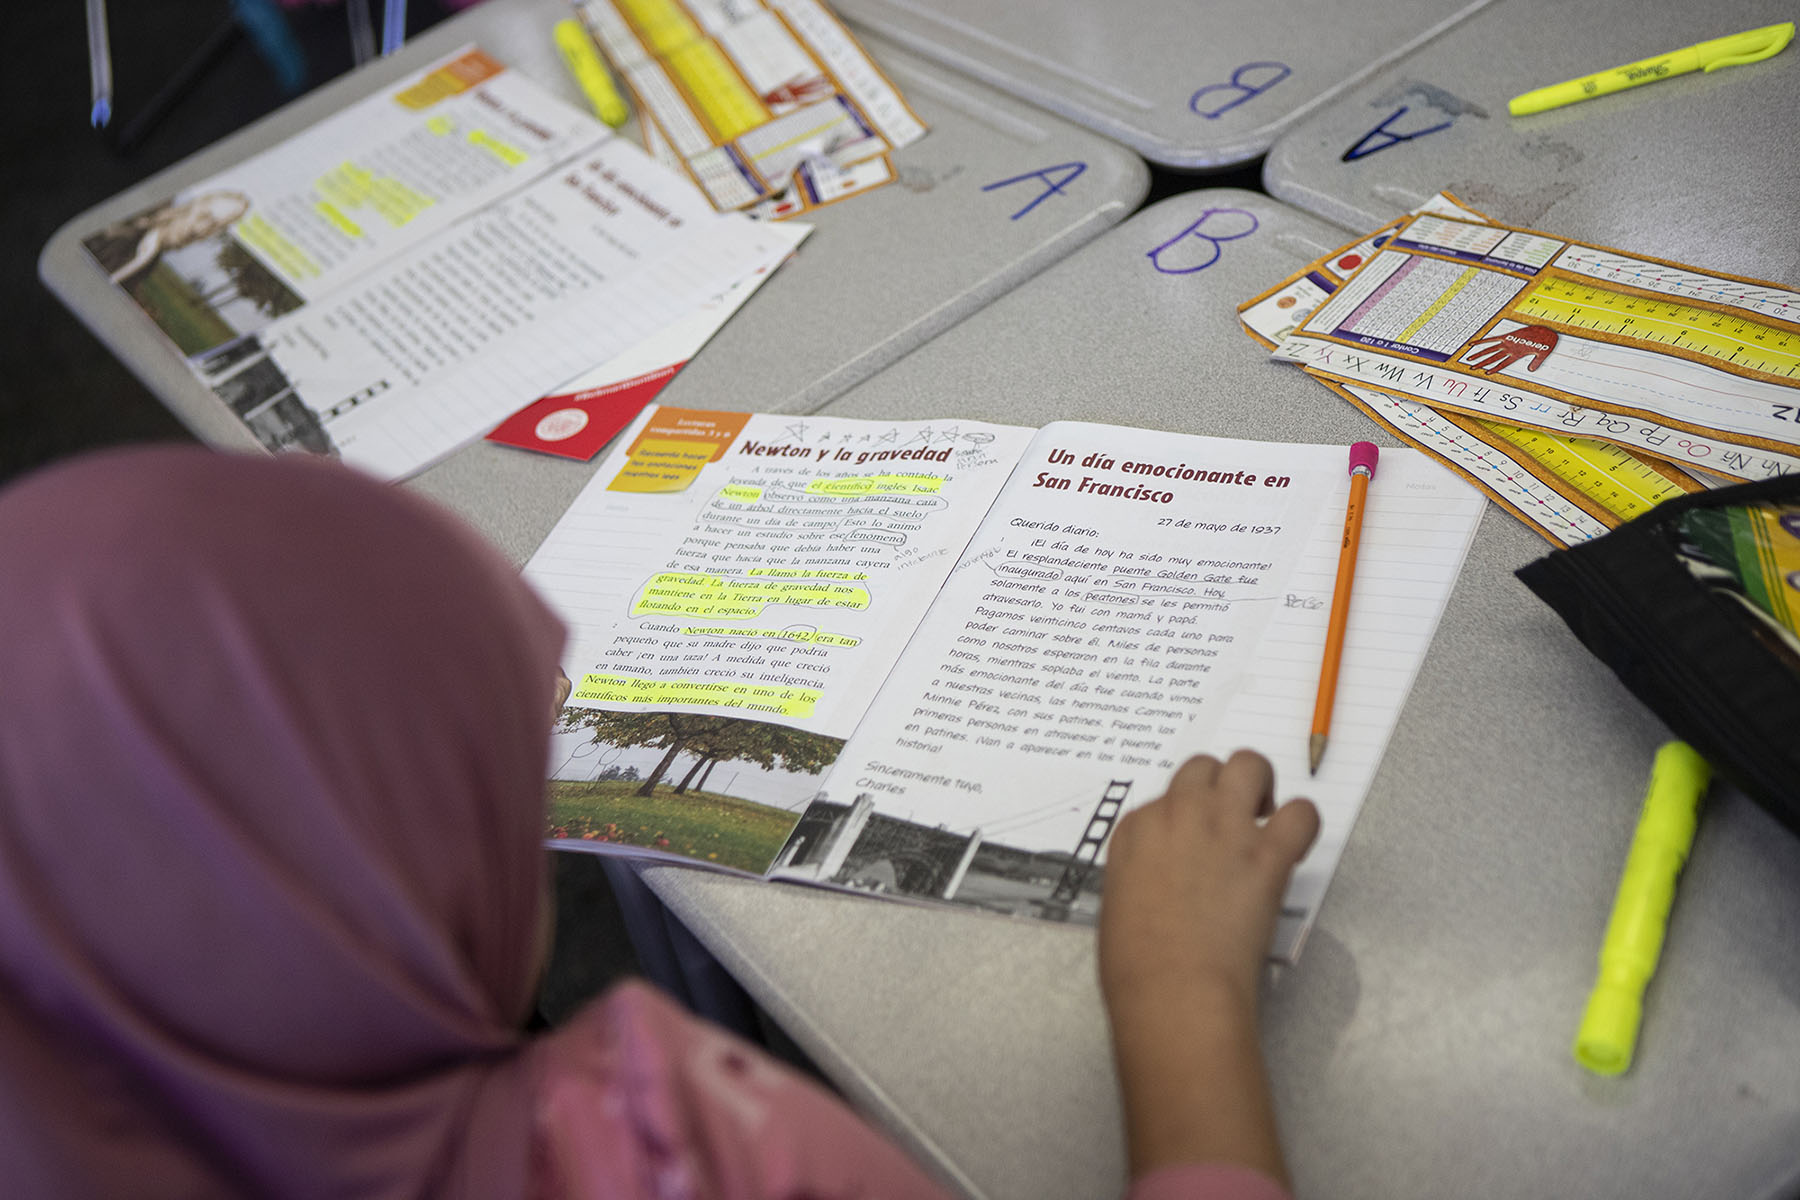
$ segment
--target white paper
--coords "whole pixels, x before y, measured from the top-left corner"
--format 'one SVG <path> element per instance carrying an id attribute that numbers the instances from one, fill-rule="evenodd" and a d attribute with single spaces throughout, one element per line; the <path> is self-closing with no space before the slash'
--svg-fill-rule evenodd
<path id="1" fill-rule="evenodd" d="M 404 477 L 481 434 L 525 403 L 685 317 L 744 278 L 777 266 L 791 251 L 792 239 L 735 214 L 717 214 L 692 187 L 622 138 L 604 141 L 540 182 L 491 205 L 401 256 L 270 326 L 259 338 L 267 363 L 239 347 L 207 377 L 222 395 L 253 367 L 266 401 L 295 396 L 317 423 L 299 417 L 293 439 L 328 438 L 324 447 L 385 478 Z M 257 393 L 231 400 L 248 417 L 257 411 Z"/>
<path id="2" fill-rule="evenodd" d="M 826 799 L 841 806 L 867 794 L 880 814 L 1029 852 L 1074 852 L 1106 789 L 1128 782 L 1127 810 L 1159 795 L 1173 769 L 1190 754 L 1253 747 L 1274 762 L 1280 796 L 1308 795 L 1322 811 L 1323 833 L 1289 888 L 1276 954 L 1291 958 L 1324 891 L 1458 573 L 1485 501 L 1476 490 L 1417 450 L 1385 450 L 1370 490 L 1329 747 L 1318 774 L 1308 777 L 1306 751 L 1349 487 L 1344 447 L 1257 443 L 1060 422 L 1041 431 L 826 781 Z M 989 879 L 1012 899 L 963 883 L 957 900 L 1026 913 L 1049 890 Z M 1132 472 L 1130 463 L 1209 472 L 1216 482 Z M 851 884 L 867 864 L 838 872 L 837 881 Z M 1091 892 L 1075 904 L 1076 916 L 1092 914 Z"/>
<path id="3" fill-rule="evenodd" d="M 251 210 L 235 231 L 240 241 L 307 300 L 322 296 L 376 263 L 440 230 L 611 135 L 602 123 L 550 94 L 518 71 L 503 68 L 466 46 L 397 85 L 357 103 L 273 147 L 214 176 L 202 186 L 207 190 L 238 190 L 251 199 Z M 474 57 L 499 70 L 467 90 L 446 94 L 423 108 L 398 101 L 433 76 Z M 265 237 L 253 236 L 249 228 L 259 222 L 269 227 Z"/>

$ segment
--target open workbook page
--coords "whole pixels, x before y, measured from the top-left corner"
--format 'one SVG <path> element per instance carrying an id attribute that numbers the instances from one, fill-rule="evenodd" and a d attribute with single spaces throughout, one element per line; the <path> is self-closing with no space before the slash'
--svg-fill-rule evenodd
<path id="1" fill-rule="evenodd" d="M 1040 431 L 943 588 L 782 855 L 783 872 L 854 887 L 947 900 L 1020 915 L 1089 920 L 1097 910 L 1106 836 L 1121 813 L 1160 794 L 1174 768 L 1190 754 L 1256 748 L 1276 765 L 1278 799 L 1305 794 L 1320 806 L 1323 833 L 1290 887 L 1274 953 L 1291 959 L 1318 905 L 1458 573 L 1485 501 L 1472 487 L 1416 450 L 1384 450 L 1369 497 L 1329 751 L 1316 776 L 1307 776 L 1306 748 L 1337 564 L 1349 481 L 1345 447 L 1222 440 L 1090 424 L 1055 423 Z"/>
<path id="2" fill-rule="evenodd" d="M 630 846 L 760 873 L 768 868 L 1019 458 L 1032 431 L 977 422 L 872 420 L 706 412 L 653 406 L 631 427 L 526 567 L 526 575 L 561 613 L 571 630 L 563 664 L 573 684 L 551 785 L 551 835 L 556 838 Z"/>
<path id="3" fill-rule="evenodd" d="M 1275 952 L 1291 959 L 1325 888 L 1456 577 L 1484 500 L 1460 478 L 1415 450 L 1386 451 L 1371 487 L 1329 753 L 1313 778 L 1304 761 L 1348 489 L 1346 447 L 1236 441 L 1066 422 L 1036 432 L 969 422 L 893 422 L 652 409 L 626 436 L 526 569 L 573 630 L 564 664 L 575 686 L 552 768 L 550 836 L 564 845 L 606 843 L 878 894 L 1058 920 L 1091 920 L 1097 909 L 1106 837 L 1123 811 L 1156 797 L 1186 755 L 1254 747 L 1275 762 L 1281 796 L 1308 795 L 1321 806 L 1324 832 L 1292 884 Z"/>

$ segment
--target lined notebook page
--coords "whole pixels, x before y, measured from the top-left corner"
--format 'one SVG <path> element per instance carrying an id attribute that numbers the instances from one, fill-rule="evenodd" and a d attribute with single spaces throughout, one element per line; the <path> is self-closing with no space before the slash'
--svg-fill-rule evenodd
<path id="1" fill-rule="evenodd" d="M 1322 838 L 1296 875 L 1275 955 L 1291 959 L 1337 861 L 1457 575 L 1485 499 L 1461 478 L 1414 449 L 1384 451 L 1370 492 L 1330 745 L 1318 776 L 1308 775 L 1307 746 L 1349 488 L 1347 447 L 1242 441 L 1060 421 L 1040 430 L 825 781 L 826 799 L 847 806 L 863 796 L 894 821 L 984 846 L 948 899 L 996 911 L 1033 916 L 1054 907 L 1069 920 L 1091 920 L 1099 905 L 1093 872 L 1064 900 L 1001 863 L 1008 855 L 1088 861 L 1116 815 L 1160 796 L 1177 765 L 1193 754 L 1255 749 L 1274 762 L 1278 797 L 1309 796 L 1322 810 Z M 874 843 L 854 848 L 830 881 L 856 887 L 884 851 Z M 898 871 L 888 890 L 910 890 Z"/>
<path id="2" fill-rule="evenodd" d="M 1481 494 L 1417 450 L 1383 449 L 1369 492 L 1328 746 L 1317 776 L 1308 776 L 1307 737 L 1316 698 L 1329 608 L 1280 607 L 1269 620 L 1241 688 L 1227 707 L 1215 734 L 1219 747 L 1254 746 L 1275 763 L 1280 796 L 1306 795 L 1318 805 L 1323 819 L 1319 841 L 1295 876 L 1286 899 L 1275 954 L 1291 961 L 1325 891 L 1455 583 L 1486 500 Z M 1291 592 L 1329 597 L 1334 589 L 1349 482 L 1347 475 L 1321 515 L 1292 578 Z"/>

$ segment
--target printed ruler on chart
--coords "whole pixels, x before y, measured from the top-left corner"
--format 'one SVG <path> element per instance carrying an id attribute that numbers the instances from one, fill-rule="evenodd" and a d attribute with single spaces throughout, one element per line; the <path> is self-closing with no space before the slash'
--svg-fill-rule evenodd
<path id="1" fill-rule="evenodd" d="M 1579 494 L 1607 513 L 1627 521 L 1668 499 L 1703 488 L 1677 468 L 1639 455 L 1613 444 L 1584 438 L 1564 438 L 1537 430 L 1493 421 L 1471 422 L 1483 426 L 1508 445 L 1519 449 L 1553 478 L 1566 482 Z"/>
<path id="2" fill-rule="evenodd" d="M 1417 399 L 1438 408 L 1631 447 L 1640 453 L 1747 481 L 1800 472 L 1800 294 L 1778 284 L 1723 275 L 1466 217 L 1415 215 L 1278 341 L 1274 356 L 1303 364 L 1308 373 Z"/>
<path id="3" fill-rule="evenodd" d="M 1673 465 L 1635 453 L 1626 448 L 1591 439 L 1566 437 L 1436 409 L 1417 401 L 1358 386 L 1321 381 L 1403 439 L 1450 466 L 1555 545 L 1567 546 L 1601 535 L 1669 498 L 1704 489 L 1704 484 Z"/>
<path id="4" fill-rule="evenodd" d="M 579 0 L 575 9 L 631 95 L 646 145 L 657 158 L 686 172 L 721 211 L 755 208 L 764 218 L 789 216 L 893 181 L 890 153 L 922 137 L 927 128 L 856 40 L 820 0 Z"/>
<path id="5" fill-rule="evenodd" d="M 1800 333 L 1715 310 L 1552 276 L 1525 291 L 1512 306 L 1512 311 L 1535 321 L 1638 342 L 1650 342 L 1717 360 L 1721 363 L 1783 377 L 1800 377 Z"/>

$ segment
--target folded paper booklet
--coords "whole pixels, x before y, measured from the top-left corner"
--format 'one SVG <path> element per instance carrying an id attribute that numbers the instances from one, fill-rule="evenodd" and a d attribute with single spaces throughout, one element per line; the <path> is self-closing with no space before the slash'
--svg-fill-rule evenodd
<path id="1" fill-rule="evenodd" d="M 1107 836 L 1121 813 L 1158 796 L 1184 757 L 1254 747 L 1275 762 L 1278 796 L 1310 795 L 1323 815 L 1323 835 L 1292 881 L 1274 953 L 1292 959 L 1325 889 L 1458 573 L 1484 502 L 1479 492 L 1417 450 L 1385 450 L 1370 491 L 1329 756 L 1310 778 L 1305 753 L 1348 493 L 1347 448 L 1223 439 L 1071 422 L 1030 430 L 968 421 L 897 421 L 703 412 L 652 407 L 632 426 L 525 569 L 572 629 L 563 666 L 575 686 L 553 748 L 549 837 L 560 847 L 616 846 L 781 878 L 1053 920 L 1091 920 L 1097 911 Z"/>

